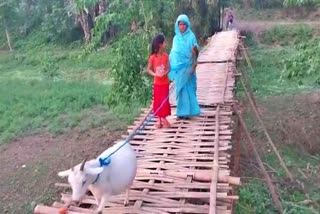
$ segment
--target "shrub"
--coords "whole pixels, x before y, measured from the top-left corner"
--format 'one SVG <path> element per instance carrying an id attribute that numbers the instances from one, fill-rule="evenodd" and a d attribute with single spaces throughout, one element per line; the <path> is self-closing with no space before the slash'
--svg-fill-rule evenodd
<path id="1" fill-rule="evenodd" d="M 284 66 L 281 77 L 284 78 L 295 79 L 301 84 L 311 83 L 316 84 L 320 84 L 320 39 L 314 39 L 308 42 L 305 42 L 295 46 L 296 51 L 294 53 L 290 58 L 283 60 L 283 66 Z"/>

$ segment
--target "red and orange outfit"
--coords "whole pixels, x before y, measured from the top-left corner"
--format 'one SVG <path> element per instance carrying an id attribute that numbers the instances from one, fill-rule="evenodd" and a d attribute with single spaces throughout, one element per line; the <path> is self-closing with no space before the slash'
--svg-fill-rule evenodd
<path id="1" fill-rule="evenodd" d="M 154 75 L 153 94 L 153 110 L 154 114 L 160 118 L 164 118 L 170 115 L 171 115 L 171 110 L 168 95 L 169 97 L 169 84 L 170 82 L 167 74 L 169 70 L 169 57 L 167 53 L 163 53 L 160 55 L 156 54 L 152 54 L 149 59 L 149 63 L 152 67 L 153 72 L 157 75 L 155 77 Z M 158 108 L 162 105 L 160 109 Z"/>

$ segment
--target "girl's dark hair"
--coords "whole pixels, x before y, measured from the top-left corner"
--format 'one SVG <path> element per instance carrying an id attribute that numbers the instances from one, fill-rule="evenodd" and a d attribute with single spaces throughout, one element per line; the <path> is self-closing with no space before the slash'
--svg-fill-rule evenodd
<path id="1" fill-rule="evenodd" d="M 164 43 L 165 39 L 164 35 L 161 33 L 157 35 L 153 38 L 151 48 L 151 55 L 154 54 L 158 53 L 160 46 L 160 45 Z"/>

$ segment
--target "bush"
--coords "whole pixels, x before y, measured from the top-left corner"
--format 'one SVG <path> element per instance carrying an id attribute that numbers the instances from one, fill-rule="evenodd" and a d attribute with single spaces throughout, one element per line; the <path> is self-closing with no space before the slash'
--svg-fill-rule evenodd
<path id="1" fill-rule="evenodd" d="M 245 44 L 252 47 L 252 46 L 256 46 L 257 44 L 257 43 L 254 33 L 252 31 L 242 30 L 240 32 L 241 35 L 246 37 L 245 40 Z"/>
<path id="2" fill-rule="evenodd" d="M 296 53 L 289 58 L 284 60 L 283 63 L 284 69 L 283 69 L 281 77 L 297 80 L 299 84 L 304 84 L 311 83 L 320 85 L 320 39 L 319 39 L 314 39 L 308 42 L 305 42 L 295 46 L 296 51 L 293 53 Z"/>
<path id="3" fill-rule="evenodd" d="M 151 32 L 146 32 L 144 29 L 124 35 L 121 39 L 120 38 L 117 42 L 114 47 L 114 53 L 113 51 L 114 58 L 112 68 L 110 74 L 113 79 L 113 88 L 111 94 L 108 95 L 107 100 L 108 104 L 113 105 L 119 103 L 125 103 L 129 104 L 132 100 L 137 100 L 140 102 L 145 103 L 150 100 L 152 92 L 151 88 L 152 82 L 149 76 L 145 71 L 145 68 L 150 54 Z"/>

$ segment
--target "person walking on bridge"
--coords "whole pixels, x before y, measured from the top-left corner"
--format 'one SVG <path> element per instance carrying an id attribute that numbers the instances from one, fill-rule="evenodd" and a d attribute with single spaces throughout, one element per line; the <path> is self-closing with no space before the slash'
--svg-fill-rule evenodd
<path id="1" fill-rule="evenodd" d="M 162 128 L 162 127 L 166 128 L 170 127 L 170 124 L 166 118 L 168 116 L 171 114 L 169 99 L 169 84 L 168 73 L 170 69 L 169 62 L 169 57 L 165 50 L 166 43 L 165 42 L 165 38 L 163 34 L 158 34 L 153 38 L 151 46 L 151 54 L 149 58 L 148 68 L 147 69 L 148 73 L 154 77 L 153 92 L 153 111 L 155 115 L 158 119 L 156 126 L 158 128 Z"/>
<path id="2" fill-rule="evenodd" d="M 175 83 L 176 91 L 176 103 L 177 105 L 176 116 L 181 119 L 187 119 L 191 117 L 200 115 L 200 107 L 198 103 L 196 92 L 197 87 L 196 78 L 196 74 L 195 72 L 196 68 L 195 64 L 196 58 L 194 53 L 198 53 L 198 44 L 195 36 L 191 29 L 191 24 L 187 15 L 183 14 L 178 16 L 175 25 L 175 35 L 173 41 L 172 48 L 169 57 L 170 66 L 169 79 Z"/>
<path id="3" fill-rule="evenodd" d="M 232 30 L 233 24 L 233 20 L 234 18 L 232 9 L 230 9 L 227 14 L 227 22 L 226 29 L 228 30 Z"/>

